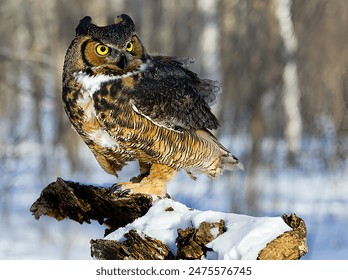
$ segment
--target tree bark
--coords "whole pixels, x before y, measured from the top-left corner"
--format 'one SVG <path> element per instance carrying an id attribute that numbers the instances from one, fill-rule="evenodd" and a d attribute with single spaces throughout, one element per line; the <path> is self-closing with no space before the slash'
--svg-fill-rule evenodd
<path id="1" fill-rule="evenodd" d="M 264 249 L 260 251 L 258 258 L 260 260 L 294 260 L 299 259 L 306 254 L 308 250 L 306 242 L 306 226 L 303 220 L 294 214 L 288 215 L 284 214 L 283 217 L 285 223 L 290 226 L 294 230 L 286 232 L 268 244 Z"/>
<path id="2" fill-rule="evenodd" d="M 44 214 L 59 220 L 67 218 L 81 223 L 95 220 L 108 227 L 105 232 L 105 236 L 119 228 L 125 226 L 140 217 L 144 216 L 151 207 L 153 202 L 152 197 L 142 194 L 129 195 L 123 196 L 117 193 L 111 193 L 109 189 L 101 187 L 86 185 L 68 181 L 58 178 L 56 182 L 49 184 L 42 192 L 39 198 L 33 204 L 30 209 L 37 220 Z M 98 259 L 111 259 L 118 260 L 122 259 L 151 260 L 186 259 L 200 259 L 204 257 L 209 249 L 206 245 L 225 232 L 225 220 L 214 223 L 201 222 L 197 228 L 191 227 L 177 230 L 176 246 L 178 250 L 174 253 L 162 242 L 144 234 L 140 234 L 135 230 L 130 230 L 124 235 L 125 240 L 121 242 L 113 240 L 101 239 L 91 240 L 91 257 Z M 304 221 L 294 214 L 289 215 L 283 215 L 283 221 L 293 229 L 286 232 L 270 242 L 265 248 L 260 251 L 257 259 L 261 260 L 268 259 L 299 259 L 307 252 L 306 237 L 306 227 Z M 164 211 L 174 211 L 169 207 Z M 214 228 L 217 234 L 211 234 Z"/>
<path id="3" fill-rule="evenodd" d="M 40 196 L 35 203 L 31 206 L 30 210 L 37 220 L 43 215 L 52 217 L 58 220 L 62 220 L 66 218 L 73 220 L 82 224 L 83 222 L 90 223 L 91 220 L 95 220 L 108 227 L 105 232 L 105 236 L 116 229 L 125 225 L 144 215 L 152 205 L 152 199 L 150 196 L 139 194 L 128 196 L 122 196 L 116 193 L 110 193 L 110 189 L 71 182 L 58 178 L 57 181 L 50 184 L 43 190 Z"/>

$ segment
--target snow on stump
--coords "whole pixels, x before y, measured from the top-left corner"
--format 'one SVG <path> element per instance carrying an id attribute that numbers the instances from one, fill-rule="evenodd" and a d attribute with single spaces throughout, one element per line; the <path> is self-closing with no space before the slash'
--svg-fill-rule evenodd
<path id="1" fill-rule="evenodd" d="M 198 259 L 274 259 L 299 259 L 307 252 L 306 237 L 306 227 L 304 221 L 294 214 L 277 217 L 254 217 L 229 213 L 194 210 L 170 198 L 154 199 L 150 196 L 141 194 L 121 196 L 110 192 L 105 188 L 75 183 L 58 178 L 56 182 L 52 183 L 45 188 L 35 203 L 29 208 L 37 220 L 44 214 L 59 220 L 67 218 L 81 223 L 95 220 L 107 227 L 104 238 L 91 240 L 91 257 L 98 259 L 135 259 L 139 260 Z"/>

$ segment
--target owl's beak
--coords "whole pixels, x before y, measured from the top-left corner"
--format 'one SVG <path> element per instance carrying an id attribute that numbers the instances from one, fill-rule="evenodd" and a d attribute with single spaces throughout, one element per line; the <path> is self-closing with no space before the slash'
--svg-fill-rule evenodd
<path id="1" fill-rule="evenodd" d="M 117 61 L 116 65 L 123 70 L 125 69 L 127 63 L 127 59 L 125 55 L 126 54 L 121 53 L 119 57 L 118 62 Z"/>

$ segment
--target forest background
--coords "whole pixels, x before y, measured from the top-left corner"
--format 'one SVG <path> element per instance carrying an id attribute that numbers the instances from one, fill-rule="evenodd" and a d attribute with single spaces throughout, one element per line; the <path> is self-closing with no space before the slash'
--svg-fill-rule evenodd
<path id="1" fill-rule="evenodd" d="M 29 211 L 30 206 L 40 194 L 41 189 L 59 176 L 76 181 L 110 185 L 117 179 L 104 173 L 82 141 L 72 129 L 64 111 L 61 99 L 61 76 L 65 52 L 73 37 L 78 21 L 89 14 L 98 25 L 110 24 L 117 15 L 127 13 L 134 19 L 138 34 L 149 53 L 154 53 L 195 58 L 195 64 L 190 67 L 203 77 L 220 81 L 223 91 L 213 109 L 221 123 L 221 128 L 214 132 L 225 146 L 243 161 L 245 172 L 225 172 L 219 181 L 212 181 L 202 176 L 194 183 L 183 172 L 170 184 L 169 191 L 175 198 L 191 207 L 202 210 L 208 209 L 259 216 L 268 215 L 274 216 L 294 212 L 307 222 L 309 251 L 305 259 L 348 259 L 348 238 L 345 232 L 348 226 L 348 135 L 340 127 L 344 111 L 344 96 L 348 94 L 348 1 L 342 0 L 177 0 L 105 0 L 101 1 L 35 0 L 2 0 L 0 12 L 0 203 L 0 259 L 20 259 L 35 258 L 64 259 L 89 258 L 89 239 L 102 236 L 103 229 L 96 224 L 81 226 L 68 221 L 58 223 L 49 219 L 34 220 Z M 121 173 L 121 181 L 136 175 L 136 164 L 132 164 Z"/>

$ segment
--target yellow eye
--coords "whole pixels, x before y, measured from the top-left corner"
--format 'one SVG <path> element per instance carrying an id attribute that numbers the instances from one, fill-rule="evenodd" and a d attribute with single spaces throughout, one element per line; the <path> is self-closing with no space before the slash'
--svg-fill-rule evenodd
<path id="1" fill-rule="evenodd" d="M 133 50 L 133 43 L 129 42 L 126 47 L 126 49 L 128 52 L 132 52 Z"/>
<path id="2" fill-rule="evenodd" d="M 98 44 L 96 47 L 96 49 L 95 49 L 97 54 L 101 56 L 105 56 L 109 54 L 110 50 L 108 46 L 102 44 Z"/>

